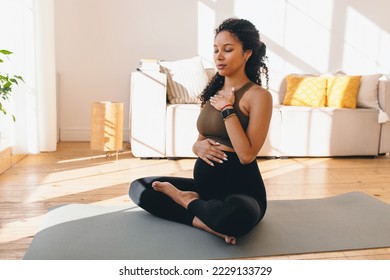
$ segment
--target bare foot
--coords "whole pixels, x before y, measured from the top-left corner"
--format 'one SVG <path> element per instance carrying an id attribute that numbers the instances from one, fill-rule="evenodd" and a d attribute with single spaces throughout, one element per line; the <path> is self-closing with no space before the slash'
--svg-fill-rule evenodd
<path id="1" fill-rule="evenodd" d="M 217 232 L 211 229 L 200 220 L 199 218 L 195 217 L 193 221 L 193 226 L 206 231 L 210 233 L 219 237 L 223 238 L 227 244 L 234 245 L 236 244 L 236 239 L 234 236 L 230 236 L 223 234 Z"/>
<path id="2" fill-rule="evenodd" d="M 199 198 L 199 194 L 195 192 L 189 191 L 182 191 L 176 188 L 175 186 L 168 182 L 164 182 L 154 181 L 152 184 L 153 189 L 157 191 L 161 192 L 165 194 L 171 198 L 178 204 L 187 209 L 189 203 L 194 200 Z"/>
<path id="3" fill-rule="evenodd" d="M 225 236 L 225 238 L 224 238 L 226 243 L 231 245 L 235 245 L 236 243 L 236 238 L 232 236 Z"/>

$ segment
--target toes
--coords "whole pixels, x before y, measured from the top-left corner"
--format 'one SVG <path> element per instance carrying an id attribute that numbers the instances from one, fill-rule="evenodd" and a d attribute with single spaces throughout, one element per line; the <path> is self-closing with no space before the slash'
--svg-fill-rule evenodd
<path id="1" fill-rule="evenodd" d="M 196 192 L 187 192 L 194 198 L 198 198 L 199 200 L 200 196 L 197 192 Z"/>
<path id="2" fill-rule="evenodd" d="M 236 238 L 231 236 L 226 236 L 225 239 L 225 241 L 227 244 L 234 245 L 236 244 Z"/>
<path id="3" fill-rule="evenodd" d="M 174 186 L 168 182 L 165 182 L 155 181 L 152 183 L 152 187 L 158 187 L 162 188 L 165 187 Z"/>
<path id="4" fill-rule="evenodd" d="M 161 190 L 165 188 L 164 187 L 167 185 L 163 182 L 158 181 L 154 181 L 152 184 L 153 189 L 157 190 Z"/>

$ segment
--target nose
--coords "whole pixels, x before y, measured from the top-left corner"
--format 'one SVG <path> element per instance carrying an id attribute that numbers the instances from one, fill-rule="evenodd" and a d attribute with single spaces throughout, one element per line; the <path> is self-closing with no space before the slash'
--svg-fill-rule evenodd
<path id="1" fill-rule="evenodd" d="M 216 52 L 214 56 L 215 60 L 219 61 L 224 59 L 223 58 L 222 52 L 218 51 L 219 52 Z"/>

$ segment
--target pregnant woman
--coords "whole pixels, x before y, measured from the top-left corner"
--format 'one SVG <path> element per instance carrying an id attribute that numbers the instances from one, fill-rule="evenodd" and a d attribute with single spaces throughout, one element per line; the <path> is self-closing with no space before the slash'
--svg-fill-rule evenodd
<path id="1" fill-rule="evenodd" d="M 193 147 L 193 151 L 198 157 L 194 165 L 193 178 L 169 177 L 148 177 L 138 179 L 131 183 L 129 193 L 131 199 L 138 205 L 147 211 L 157 216 L 199 228 L 224 239 L 227 244 L 236 244 L 236 238 L 246 234 L 258 224 L 264 216 L 267 208 L 266 191 L 256 158 L 266 138 L 272 113 L 272 96 L 262 85 L 262 77 L 268 85 L 268 69 L 265 63 L 266 55 L 266 46 L 260 39 L 259 32 L 251 22 L 243 19 L 230 18 L 226 20 L 215 30 L 214 49 L 214 59 L 217 72 L 201 94 L 202 109 L 197 122 L 199 136 Z"/>

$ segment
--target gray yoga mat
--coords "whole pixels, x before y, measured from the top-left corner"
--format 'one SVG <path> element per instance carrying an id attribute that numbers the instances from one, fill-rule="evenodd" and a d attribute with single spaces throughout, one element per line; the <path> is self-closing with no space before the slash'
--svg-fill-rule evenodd
<path id="1" fill-rule="evenodd" d="M 140 260 L 169 259 L 173 260 L 242 258 L 243 257 L 269 256 L 371 248 L 390 247 L 390 205 L 360 192 L 353 192 L 329 198 L 297 200 L 281 200 L 269 201 L 268 210 L 265 217 L 257 227 L 246 236 L 239 238 L 235 246 L 225 244 L 222 239 L 192 227 L 157 218 L 137 208 L 72 204 L 59 207 L 48 212 L 44 219 L 41 229 L 36 235 L 25 255 L 24 259 L 55 260 L 64 259 L 77 260 L 84 259 L 95 260 L 99 259 L 110 260 L 135 259 Z"/>

